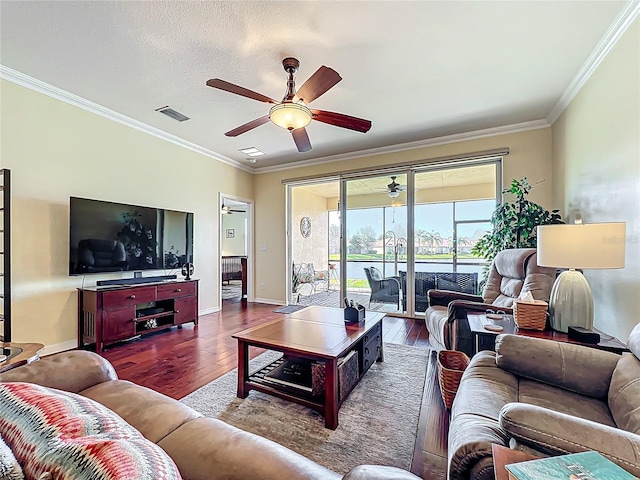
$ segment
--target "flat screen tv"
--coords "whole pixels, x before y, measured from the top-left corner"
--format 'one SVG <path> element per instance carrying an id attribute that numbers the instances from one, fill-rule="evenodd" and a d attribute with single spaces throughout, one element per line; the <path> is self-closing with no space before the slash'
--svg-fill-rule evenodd
<path id="1" fill-rule="evenodd" d="M 131 270 L 176 269 L 188 262 L 193 263 L 193 213 L 184 212 L 74 197 L 70 197 L 70 220 L 69 239 L 70 250 L 69 275 L 78 275 Z"/>

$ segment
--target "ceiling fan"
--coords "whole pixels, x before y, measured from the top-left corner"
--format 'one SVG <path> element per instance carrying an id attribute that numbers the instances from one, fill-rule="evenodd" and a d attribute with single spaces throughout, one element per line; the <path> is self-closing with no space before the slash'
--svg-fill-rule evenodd
<path id="1" fill-rule="evenodd" d="M 366 133 L 371 127 L 371 121 L 338 113 L 321 110 L 311 110 L 306 105 L 325 93 L 342 79 L 336 71 L 323 65 L 296 91 L 294 75 L 299 67 L 299 60 L 289 57 L 282 61 L 284 69 L 288 74 L 287 89 L 283 100 L 279 102 L 271 98 L 250 90 L 217 78 L 208 80 L 206 84 L 211 87 L 219 89 L 266 103 L 274 104 L 267 115 L 258 118 L 231 130 L 225 133 L 226 136 L 234 137 L 246 132 L 266 123 L 270 120 L 275 124 L 290 131 L 299 152 L 309 151 L 312 147 L 305 127 L 313 120 L 348 129 Z"/>
<path id="2" fill-rule="evenodd" d="M 225 215 L 229 214 L 238 213 L 246 213 L 246 211 L 245 210 L 231 209 L 227 204 L 226 206 L 223 202 L 221 209 L 221 214 Z"/>
<path id="3" fill-rule="evenodd" d="M 389 197 L 394 198 L 398 197 L 401 192 L 406 191 L 406 185 L 402 185 L 396 182 L 396 180 L 397 176 L 392 176 L 390 177 L 392 181 L 387 186 L 387 190 L 386 190 Z"/>

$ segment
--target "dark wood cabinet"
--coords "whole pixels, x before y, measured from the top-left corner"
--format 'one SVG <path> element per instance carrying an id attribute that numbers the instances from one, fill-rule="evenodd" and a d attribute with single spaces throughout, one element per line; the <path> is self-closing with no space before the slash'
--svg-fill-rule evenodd
<path id="1" fill-rule="evenodd" d="M 198 323 L 198 280 L 190 280 L 141 285 L 78 288 L 78 312 L 79 318 L 78 347 L 83 348 L 89 344 L 96 344 L 96 353 L 101 353 L 105 346 L 140 335 L 168 328 L 190 322 Z"/>

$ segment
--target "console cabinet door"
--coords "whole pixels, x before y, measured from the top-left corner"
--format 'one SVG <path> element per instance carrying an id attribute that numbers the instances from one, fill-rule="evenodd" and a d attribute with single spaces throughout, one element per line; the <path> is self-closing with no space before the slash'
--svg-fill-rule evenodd
<path id="1" fill-rule="evenodd" d="M 103 342 L 109 342 L 127 339 L 136 335 L 135 312 L 135 306 L 128 306 L 121 308 L 107 309 L 103 310 L 103 320 L 102 324 Z"/>
<path id="2" fill-rule="evenodd" d="M 177 325 L 183 324 L 183 323 L 195 321 L 197 316 L 197 296 L 187 297 L 177 298 L 175 301 L 175 309 L 174 324 Z"/>

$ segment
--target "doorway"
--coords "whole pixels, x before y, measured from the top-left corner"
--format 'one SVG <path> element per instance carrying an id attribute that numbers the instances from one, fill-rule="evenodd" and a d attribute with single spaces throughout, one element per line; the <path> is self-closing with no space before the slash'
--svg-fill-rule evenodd
<path id="1" fill-rule="evenodd" d="M 253 249 L 253 234 L 252 230 L 253 220 L 253 201 L 221 193 L 219 201 L 220 223 L 219 241 L 220 277 L 220 305 L 223 310 L 225 303 L 237 303 L 245 301 L 253 301 L 252 281 L 253 275 L 253 261 L 251 253 Z"/>

